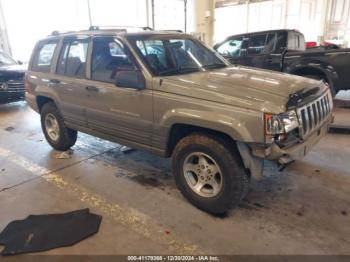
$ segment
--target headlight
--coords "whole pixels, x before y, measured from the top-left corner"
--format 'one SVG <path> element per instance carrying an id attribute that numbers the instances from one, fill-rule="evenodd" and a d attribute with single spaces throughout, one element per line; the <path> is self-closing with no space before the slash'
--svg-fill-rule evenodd
<path id="1" fill-rule="evenodd" d="M 0 89 L 4 90 L 8 89 L 8 84 L 5 82 L 0 82 Z"/>
<path id="2" fill-rule="evenodd" d="M 265 126 L 265 135 L 270 136 L 282 135 L 288 133 L 293 130 L 299 126 L 298 118 L 296 113 L 294 110 L 288 112 L 277 115 L 266 113 L 264 114 Z"/>

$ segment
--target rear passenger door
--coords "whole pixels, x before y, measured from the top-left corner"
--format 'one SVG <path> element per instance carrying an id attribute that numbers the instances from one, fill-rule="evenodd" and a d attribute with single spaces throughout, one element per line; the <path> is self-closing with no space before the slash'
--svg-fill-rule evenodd
<path id="1" fill-rule="evenodd" d="M 59 56 L 56 67 L 56 73 L 54 77 L 50 79 L 50 86 L 55 89 L 59 99 L 59 108 L 65 120 L 68 124 L 86 127 L 87 126 L 86 113 L 86 100 L 87 98 L 86 87 L 88 83 L 86 79 L 87 51 L 88 53 L 89 37 L 87 36 L 81 36 L 77 37 L 67 37 L 63 39 Z"/>

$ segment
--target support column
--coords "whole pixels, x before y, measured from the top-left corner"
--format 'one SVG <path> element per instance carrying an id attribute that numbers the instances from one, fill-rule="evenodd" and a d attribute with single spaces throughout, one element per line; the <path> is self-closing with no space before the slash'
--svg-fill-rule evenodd
<path id="1" fill-rule="evenodd" d="M 213 44 L 214 30 L 214 24 L 215 18 L 214 20 L 215 6 L 215 0 L 194 0 L 195 23 L 196 31 L 197 32 L 200 39 L 205 42 L 208 46 L 212 46 Z"/>
<path id="2" fill-rule="evenodd" d="M 8 36 L 6 23 L 3 9 L 2 0 L 0 0 L 0 49 L 11 55 L 12 55 L 11 49 Z"/>

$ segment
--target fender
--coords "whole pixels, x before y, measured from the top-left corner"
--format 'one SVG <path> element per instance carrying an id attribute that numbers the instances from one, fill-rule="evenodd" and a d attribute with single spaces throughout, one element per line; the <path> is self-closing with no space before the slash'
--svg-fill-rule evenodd
<path id="1" fill-rule="evenodd" d="M 58 102 L 59 100 L 57 95 L 56 92 L 53 92 L 52 89 L 45 85 L 40 85 L 35 89 L 35 93 L 36 97 L 40 96 L 41 97 L 45 97 L 50 99 L 53 100 L 57 107 L 60 109 L 60 103 Z"/>
<path id="2" fill-rule="evenodd" d="M 160 125 L 163 126 L 168 127 L 168 132 L 170 132 L 172 126 L 176 124 L 185 124 L 205 128 L 224 133 L 229 136 L 235 141 L 248 142 L 252 142 L 263 141 L 263 124 L 261 120 L 263 117 L 256 112 L 244 112 L 244 117 L 240 118 L 237 116 L 242 115 L 243 111 L 239 114 L 221 114 L 217 112 L 209 111 L 203 111 L 187 109 L 173 109 L 165 113 L 161 120 Z M 255 127 L 256 128 L 248 127 L 249 123 L 255 123 Z M 257 125 L 256 123 L 261 123 L 261 126 Z"/>
<path id="3" fill-rule="evenodd" d="M 295 61 L 285 67 L 284 72 L 296 75 L 300 75 L 300 72 L 306 72 L 311 70 L 313 72 L 319 72 L 325 75 L 331 86 L 333 87 L 337 86 L 337 82 L 339 81 L 339 76 L 337 72 L 335 71 L 334 67 L 326 63 L 316 59 L 310 59 L 306 58 L 301 60 Z M 284 58 L 288 60 L 288 56 Z"/>

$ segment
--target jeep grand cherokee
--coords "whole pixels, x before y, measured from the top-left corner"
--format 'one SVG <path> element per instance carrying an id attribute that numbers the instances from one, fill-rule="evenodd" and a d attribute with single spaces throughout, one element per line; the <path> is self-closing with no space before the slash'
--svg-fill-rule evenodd
<path id="1" fill-rule="evenodd" d="M 332 116 L 332 97 L 328 87 L 323 82 L 276 72 L 231 65 L 219 55 L 191 36 L 176 32 L 145 31 L 129 33 L 124 30 L 101 30 L 95 29 L 71 33 L 55 34 L 38 42 L 34 50 L 26 78 L 27 93 L 26 98 L 31 107 L 41 115 L 42 128 L 49 145 L 58 150 L 67 150 L 75 144 L 78 131 L 86 133 L 164 157 L 173 157 L 173 172 L 177 185 L 185 197 L 196 206 L 211 213 L 223 213 L 238 204 L 248 191 L 250 176 L 261 177 L 264 159 L 272 160 L 284 165 L 303 157 L 320 138 L 325 135 Z"/>

